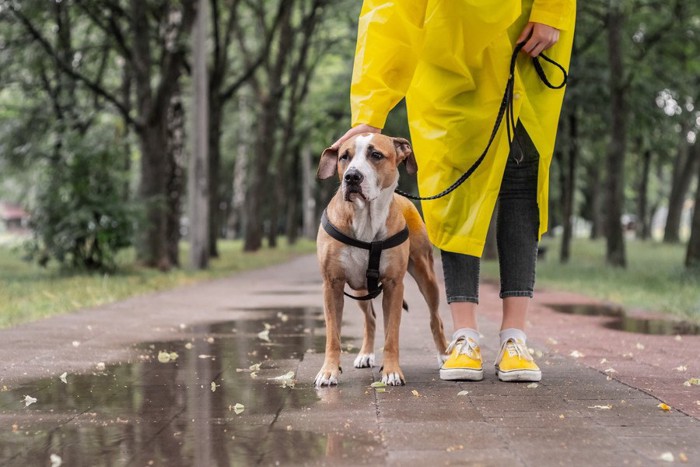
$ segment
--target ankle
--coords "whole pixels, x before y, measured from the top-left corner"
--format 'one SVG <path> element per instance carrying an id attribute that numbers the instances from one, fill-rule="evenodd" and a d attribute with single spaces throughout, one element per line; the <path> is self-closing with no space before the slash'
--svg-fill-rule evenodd
<path id="1" fill-rule="evenodd" d="M 522 329 L 514 328 L 508 328 L 500 331 L 499 335 L 500 341 L 501 346 L 510 339 L 526 343 L 527 337 L 525 333 Z"/>

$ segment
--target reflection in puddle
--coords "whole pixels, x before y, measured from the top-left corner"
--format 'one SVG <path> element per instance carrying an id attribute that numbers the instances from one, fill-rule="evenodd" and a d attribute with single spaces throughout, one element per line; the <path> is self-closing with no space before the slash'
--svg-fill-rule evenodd
<path id="1" fill-rule="evenodd" d="M 66 385 L 58 377 L 32 382 L 0 394 L 0 465 L 48 465 L 51 454 L 60 456 L 64 466 L 182 465 L 215 466 L 262 464 L 294 464 L 324 462 L 351 457 L 357 463 L 369 456 L 378 442 L 368 435 L 351 436 L 321 431 L 298 431 L 291 426 L 276 426 L 277 417 L 283 408 L 286 414 L 298 413 L 300 418 L 320 399 L 310 383 L 301 382 L 291 389 L 268 379 L 296 370 L 305 353 L 322 350 L 324 340 L 319 308 L 268 310 L 269 318 L 232 321 L 183 329 L 182 340 L 139 345 L 139 362 L 106 366 L 105 371 L 81 375 L 68 375 Z M 167 363 L 158 362 L 158 351 L 177 352 L 177 360 Z M 265 328 L 264 323 L 269 323 L 271 344 L 265 342 L 256 335 Z M 28 393 L 38 401 L 27 408 L 20 402 Z M 238 416 L 231 408 L 238 402 L 246 409 Z M 254 363 L 262 363 L 255 376 L 247 369 Z"/>
<path id="2" fill-rule="evenodd" d="M 558 312 L 563 313 L 588 316 L 605 316 L 615 318 L 604 324 L 607 328 L 636 333 L 656 335 L 696 335 L 700 334 L 700 325 L 684 321 L 678 321 L 670 319 L 662 319 L 628 316 L 621 307 L 612 305 L 580 304 L 555 304 L 546 306 Z"/>

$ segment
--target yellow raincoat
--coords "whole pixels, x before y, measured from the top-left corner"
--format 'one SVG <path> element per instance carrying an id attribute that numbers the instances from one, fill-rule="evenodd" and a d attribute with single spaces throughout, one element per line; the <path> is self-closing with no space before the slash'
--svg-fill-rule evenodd
<path id="1" fill-rule="evenodd" d="M 544 53 L 568 69 L 574 32 L 575 0 L 365 0 L 361 10 L 351 92 L 352 126 L 363 123 L 382 128 L 389 112 L 405 95 L 412 142 L 418 165 L 418 185 L 421 196 L 430 196 L 448 187 L 477 159 L 487 144 L 507 82 L 510 58 L 517 39 L 528 21 L 546 24 L 561 30 L 559 42 Z M 481 257 L 489 224 L 498 195 L 509 151 L 504 121 L 488 154 L 482 164 L 462 186 L 444 198 L 423 202 L 422 207 L 430 239 L 439 249 Z M 540 237 L 547 229 L 549 170 L 564 91 L 547 89 L 536 74 L 529 57 L 522 53 L 517 62 L 514 101 L 515 119 L 520 119 L 540 154 L 537 197 L 540 215 Z M 542 61 L 553 83 L 560 82 L 562 72 Z"/>

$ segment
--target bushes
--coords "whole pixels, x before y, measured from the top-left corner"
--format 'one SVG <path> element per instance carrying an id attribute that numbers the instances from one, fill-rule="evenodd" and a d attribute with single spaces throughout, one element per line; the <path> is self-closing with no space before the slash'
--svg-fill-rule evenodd
<path id="1" fill-rule="evenodd" d="M 127 201 L 128 173 L 124 167 L 124 145 L 117 144 L 105 131 L 98 130 L 84 137 L 71 136 L 61 141 L 60 157 L 53 158 L 47 163 L 36 188 L 35 207 L 32 211 L 30 224 L 34 234 L 28 245 L 29 257 L 43 265 L 52 260 L 70 268 L 96 271 L 113 270 L 116 266 L 115 256 L 118 250 L 131 245 L 135 215 L 134 207 Z"/>

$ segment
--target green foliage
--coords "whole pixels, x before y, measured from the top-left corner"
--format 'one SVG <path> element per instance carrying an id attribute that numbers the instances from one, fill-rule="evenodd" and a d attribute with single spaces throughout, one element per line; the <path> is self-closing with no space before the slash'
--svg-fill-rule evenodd
<path id="1" fill-rule="evenodd" d="M 31 225 L 35 236 L 28 244 L 29 257 L 44 266 L 53 259 L 64 266 L 93 271 L 113 270 L 116 266 L 115 257 L 118 250 L 131 244 L 136 210 L 125 200 L 124 191 L 126 176 L 120 166 L 121 160 L 110 139 L 97 132 L 84 138 L 74 135 L 63 141 L 64 159 L 49 162 L 41 176 L 36 199 L 36 207 L 31 214 Z"/>

